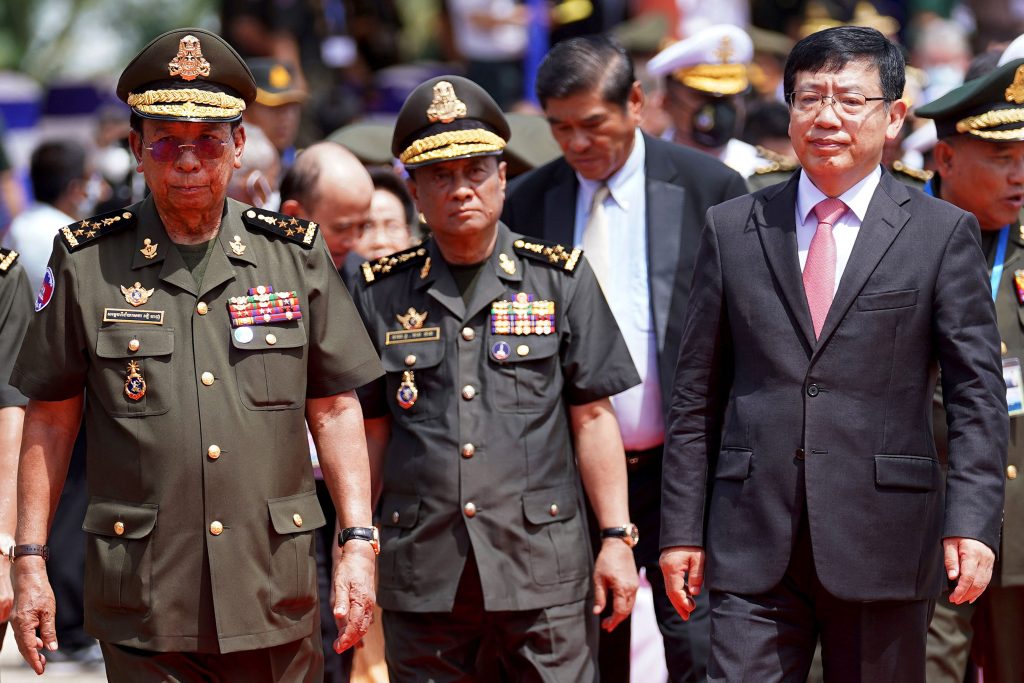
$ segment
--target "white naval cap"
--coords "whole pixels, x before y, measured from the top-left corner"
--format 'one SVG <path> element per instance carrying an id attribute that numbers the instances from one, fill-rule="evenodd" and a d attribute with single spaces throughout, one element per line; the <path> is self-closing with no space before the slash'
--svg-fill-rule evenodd
<path id="1" fill-rule="evenodd" d="M 1003 52 L 997 63 L 998 68 L 1011 61 L 1024 57 L 1024 35 L 1021 35 L 1012 41 Z"/>
<path id="2" fill-rule="evenodd" d="M 753 45 L 750 36 L 738 26 L 727 24 L 711 25 L 688 38 L 668 46 L 648 62 L 647 71 L 654 76 L 671 74 L 684 85 L 700 91 L 722 95 L 731 95 L 745 91 L 749 84 L 747 68 L 753 57 Z"/>

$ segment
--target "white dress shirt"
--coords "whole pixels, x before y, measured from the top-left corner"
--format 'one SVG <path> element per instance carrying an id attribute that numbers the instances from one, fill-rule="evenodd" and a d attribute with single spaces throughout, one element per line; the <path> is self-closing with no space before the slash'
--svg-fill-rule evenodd
<path id="1" fill-rule="evenodd" d="M 881 177 L 881 169 L 879 165 L 863 179 L 839 197 L 849 209 L 833 226 L 833 234 L 836 245 L 836 264 L 833 294 L 837 290 L 854 245 L 867 210 Z M 805 172 L 801 171 L 798 186 L 796 206 L 796 226 L 798 253 L 801 271 L 803 271 L 811 241 L 817 229 L 818 220 L 813 211 L 813 207 L 828 197 L 815 186 Z"/>
<path id="2" fill-rule="evenodd" d="M 645 161 L 645 147 L 642 135 L 638 128 L 635 134 L 634 146 L 624 165 L 606 181 L 610 193 L 604 204 L 609 232 L 609 254 L 610 264 L 607 282 L 602 282 L 602 288 L 642 381 L 640 385 L 611 397 L 626 450 L 644 450 L 663 444 L 664 436 L 660 382 L 658 378 L 657 345 L 652 316 L 648 278 Z M 580 247 L 594 194 L 602 183 L 576 175 L 580 185 L 577 195 L 575 219 L 574 244 Z"/>
<path id="3" fill-rule="evenodd" d="M 74 223 L 75 219 L 52 206 L 41 201 L 33 204 L 15 218 L 2 242 L 5 247 L 13 249 L 19 253 L 19 261 L 23 266 L 34 290 L 40 286 L 52 251 L 54 237 L 60 228 Z"/>

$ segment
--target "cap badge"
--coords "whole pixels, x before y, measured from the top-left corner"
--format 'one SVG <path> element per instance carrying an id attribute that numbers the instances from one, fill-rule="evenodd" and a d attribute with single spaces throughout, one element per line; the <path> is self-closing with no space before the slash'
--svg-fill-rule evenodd
<path id="1" fill-rule="evenodd" d="M 428 315 L 428 311 L 418 312 L 411 306 L 405 314 L 397 314 L 396 318 L 405 330 L 413 330 L 422 328 Z"/>
<path id="2" fill-rule="evenodd" d="M 426 113 L 428 120 L 432 123 L 439 122 L 448 124 L 458 118 L 464 118 L 467 114 L 467 107 L 456 95 L 452 84 L 447 81 L 440 81 L 433 86 L 433 99 Z"/>
<path id="3" fill-rule="evenodd" d="M 715 50 L 714 55 L 722 64 L 729 64 L 735 54 L 735 51 L 732 46 L 732 39 L 728 36 L 723 36 L 717 49 Z"/>
<path id="4" fill-rule="evenodd" d="M 1009 102 L 1020 104 L 1024 103 L 1024 64 L 1016 69 L 1013 83 L 1005 90 L 1005 99 Z"/>
<path id="5" fill-rule="evenodd" d="M 286 88 L 291 84 L 291 77 L 286 67 L 280 64 L 275 64 L 270 71 L 268 77 L 269 85 L 278 90 Z"/>
<path id="6" fill-rule="evenodd" d="M 187 35 L 180 40 L 177 55 L 168 63 L 170 77 L 180 76 L 183 80 L 190 81 L 195 80 L 198 76 L 209 77 L 211 69 L 209 62 L 203 56 L 199 39 L 192 35 Z"/>

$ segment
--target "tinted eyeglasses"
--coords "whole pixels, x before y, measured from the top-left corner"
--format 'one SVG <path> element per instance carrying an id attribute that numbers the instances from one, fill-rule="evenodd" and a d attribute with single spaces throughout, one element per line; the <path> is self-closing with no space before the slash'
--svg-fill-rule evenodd
<path id="1" fill-rule="evenodd" d="M 155 161 L 165 163 L 176 161 L 184 148 L 189 148 L 199 160 L 212 160 L 220 158 L 223 154 L 228 142 L 212 138 L 202 138 L 186 143 L 176 138 L 169 137 L 156 140 L 148 145 L 144 145 L 144 149 L 148 150 Z"/>

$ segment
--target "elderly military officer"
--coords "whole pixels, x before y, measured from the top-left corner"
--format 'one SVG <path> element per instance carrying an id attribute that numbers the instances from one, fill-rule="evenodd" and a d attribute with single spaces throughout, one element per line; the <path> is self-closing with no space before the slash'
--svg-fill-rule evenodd
<path id="1" fill-rule="evenodd" d="M 482 675 L 473 665 L 482 640 L 514 680 L 584 681 L 596 678 L 593 651 L 596 619 L 612 591 L 614 612 L 603 625 L 611 629 L 631 611 L 638 580 L 630 550 L 637 534 L 628 517 L 625 461 L 620 435 L 608 397 L 638 383 L 636 370 L 591 269 L 579 250 L 517 236 L 499 222 L 505 186 L 505 164 L 498 158 L 509 136 L 509 126 L 494 101 L 477 85 L 461 77 L 445 76 L 424 82 L 409 95 L 397 120 L 391 149 L 410 171 L 409 187 L 434 236 L 421 246 L 367 263 L 355 297 L 383 360 L 386 376 L 362 395 L 376 491 L 383 487 L 379 598 L 383 608 L 387 658 L 392 680 L 464 680 Z M 608 536 L 592 566 L 580 488 L 580 480 Z M 590 590 L 597 592 L 593 607 L 586 598 Z"/>
<path id="2" fill-rule="evenodd" d="M 58 235 L 12 382 L 29 396 L 21 458 L 15 581 L 14 628 L 22 654 L 38 674 L 46 664 L 38 648 L 54 651 L 53 604 L 44 564 L 49 554 L 59 561 L 62 548 L 43 545 L 84 402 L 90 499 L 83 526 L 89 535 L 86 563 L 86 629 L 100 640 L 110 681 L 188 680 L 315 681 L 322 676 L 312 531 L 326 523 L 316 498 L 305 433 L 308 419 L 320 456 L 320 462 L 348 540 L 334 577 L 340 650 L 363 635 L 373 602 L 374 533 L 370 525 L 369 480 L 360 409 L 353 389 L 380 375 L 379 362 L 321 239 L 317 225 L 226 201 L 226 185 L 242 153 L 246 135 L 236 123 L 255 90 L 249 71 L 222 38 L 201 29 L 182 29 L 155 38 L 123 71 L 117 92 L 134 110 L 131 146 L 152 195 L 140 204 L 64 227 Z"/>
<path id="3" fill-rule="evenodd" d="M 939 141 L 934 151 L 938 174 L 931 182 L 931 193 L 976 215 L 981 228 L 982 243 L 988 262 L 1000 336 L 1004 370 L 1009 387 L 1007 398 L 1011 404 L 1010 437 L 1007 460 L 1004 527 L 992 583 L 977 603 L 954 605 L 940 599 L 929 630 L 928 681 L 962 681 L 975 631 L 973 648 L 984 669 L 985 681 L 1000 683 L 1024 680 L 1024 667 L 1016 653 L 1024 628 L 1024 538 L 1019 531 L 1024 518 L 1024 494 L 1017 472 L 1024 462 L 1024 426 L 1020 401 L 1020 362 L 1024 355 L 1024 331 L 1020 319 L 1024 308 L 1024 234 L 1021 230 L 1021 210 L 1024 198 L 1024 59 L 1018 59 L 966 84 L 916 111 L 918 116 L 935 119 Z M 940 410 L 935 417 L 937 449 L 945 457 L 946 445 L 945 413 Z"/>

